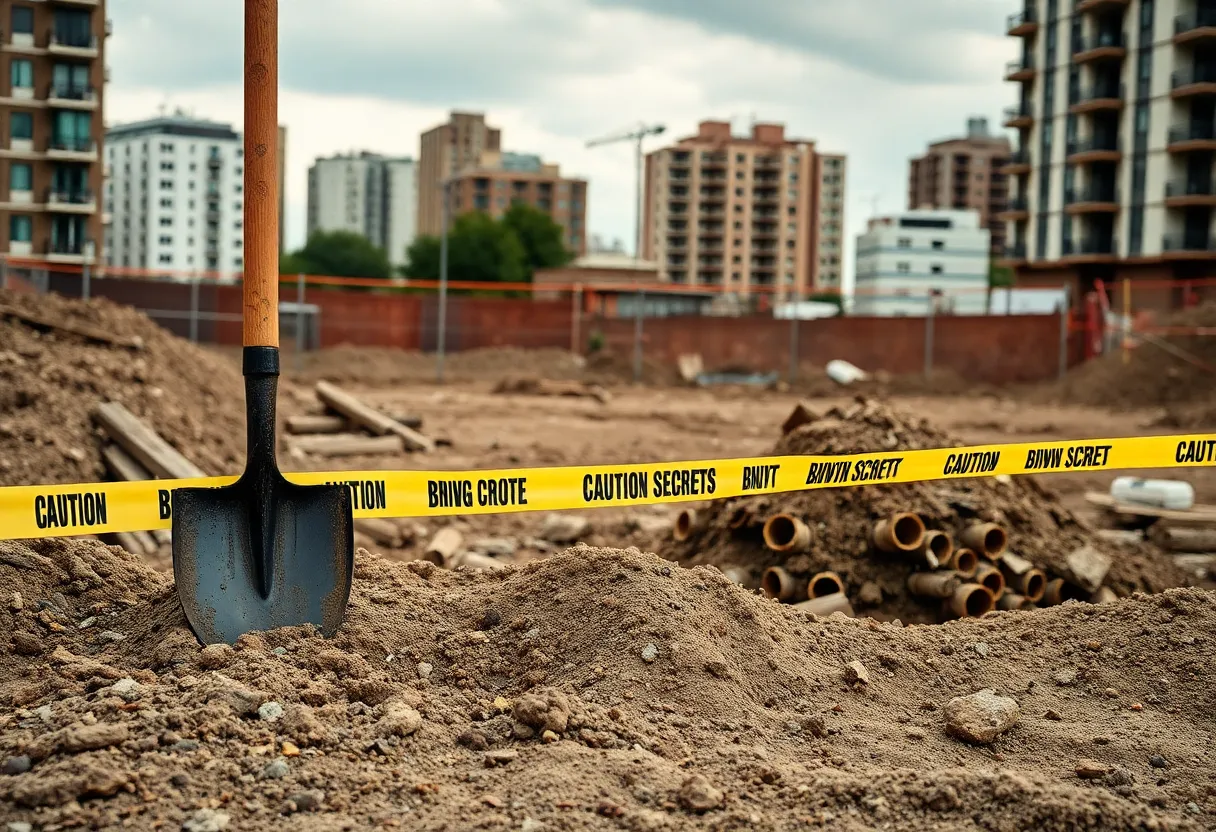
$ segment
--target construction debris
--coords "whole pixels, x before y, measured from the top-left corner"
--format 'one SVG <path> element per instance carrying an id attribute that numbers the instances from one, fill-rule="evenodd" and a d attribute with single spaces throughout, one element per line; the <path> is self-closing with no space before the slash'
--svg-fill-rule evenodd
<path id="1" fill-rule="evenodd" d="M 376 436 L 394 435 L 401 438 L 407 450 L 426 452 L 433 451 L 435 446 L 432 440 L 381 412 L 367 405 L 335 385 L 324 381 L 318 382 L 315 389 L 318 399 L 333 411 L 344 416 Z"/>
<path id="2" fill-rule="evenodd" d="M 493 392 L 497 394 L 531 395 L 535 396 L 592 398 L 602 403 L 611 401 L 611 394 L 604 388 L 596 384 L 573 381 L 553 380 L 527 376 L 505 377 L 495 385 Z"/>

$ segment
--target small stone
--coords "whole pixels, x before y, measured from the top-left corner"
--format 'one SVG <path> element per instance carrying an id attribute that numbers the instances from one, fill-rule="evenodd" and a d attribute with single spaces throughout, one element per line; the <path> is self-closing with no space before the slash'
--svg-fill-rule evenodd
<path id="1" fill-rule="evenodd" d="M 1084 779 L 1096 779 L 1104 776 L 1110 772 L 1110 766 L 1100 762 L 1092 760 L 1080 760 L 1075 767 L 1075 772 L 1078 777 Z"/>
<path id="2" fill-rule="evenodd" d="M 520 828 L 520 832 L 541 832 L 545 828 L 543 823 L 532 818 L 525 818 L 522 822 Z"/>
<path id="3" fill-rule="evenodd" d="M 34 711 L 41 721 L 49 724 L 53 717 L 51 705 L 42 705 Z"/>
<path id="4" fill-rule="evenodd" d="M 319 808 L 324 803 L 325 793 L 314 789 L 297 793 L 288 798 L 282 808 L 282 814 L 290 814 L 298 811 L 302 812 L 313 811 Z"/>
<path id="5" fill-rule="evenodd" d="M 990 652 L 990 648 L 988 644 L 984 642 L 978 642 L 973 645 L 973 650 L 979 655 L 986 658 Z"/>
<path id="6" fill-rule="evenodd" d="M 557 742 L 559 739 L 559 735 L 551 730 L 545 730 L 542 734 L 541 738 L 543 743 L 549 744 Z"/>
<path id="7" fill-rule="evenodd" d="M 496 795 L 490 794 L 482 795 L 481 801 L 485 804 L 493 808 L 501 808 L 506 805 L 504 801 Z"/>
<path id="8" fill-rule="evenodd" d="M 77 625 L 79 629 L 87 629 L 95 624 L 97 619 L 94 615 L 83 620 Z"/>
<path id="9" fill-rule="evenodd" d="M 42 639 L 32 634 L 24 632 L 13 633 L 12 640 L 12 648 L 15 653 L 19 655 L 32 657 L 37 656 L 43 653 L 45 649 Z"/>
<path id="10" fill-rule="evenodd" d="M 1134 780 L 1132 773 L 1127 769 L 1120 766 L 1114 766 L 1107 774 L 1105 779 L 1107 784 L 1115 787 L 1130 786 Z"/>
<path id="11" fill-rule="evenodd" d="M 866 606 L 877 606 L 881 604 L 883 600 L 883 595 L 881 587 L 877 583 L 870 581 L 866 581 L 861 587 L 858 593 L 858 604 Z"/>
<path id="12" fill-rule="evenodd" d="M 198 809 L 183 823 L 182 828 L 184 832 L 221 832 L 229 825 L 230 817 L 227 813 L 212 809 Z"/>
<path id="13" fill-rule="evenodd" d="M 24 600 L 22 596 L 19 592 L 13 592 L 9 602 L 9 609 L 13 611 L 21 611 L 24 607 Z"/>
<path id="14" fill-rule="evenodd" d="M 434 668 L 432 664 L 425 662 L 420 662 L 417 666 L 417 672 L 419 677 L 424 679 L 429 678 L 432 673 Z"/>
<path id="15" fill-rule="evenodd" d="M 143 686 L 130 677 L 126 677 L 119 680 L 110 686 L 110 690 L 127 701 L 132 701 L 140 697 Z"/>
<path id="16" fill-rule="evenodd" d="M 230 645 L 224 644 L 212 644 L 203 648 L 200 652 L 198 662 L 201 667 L 208 669 L 216 669 L 221 668 L 228 664 L 234 656 L 234 651 Z"/>
<path id="17" fill-rule="evenodd" d="M 657 646 L 651 642 L 642 650 L 641 654 L 642 660 L 648 663 L 652 663 L 657 659 L 659 652 Z"/>
<path id="18" fill-rule="evenodd" d="M 861 661 L 855 660 L 850 662 L 845 666 L 843 674 L 845 682 L 851 685 L 868 685 L 870 681 L 868 670 Z"/>
<path id="19" fill-rule="evenodd" d="M 284 741 L 281 745 L 281 753 L 283 757 L 296 757 L 300 756 L 301 752 L 298 746 L 289 741 Z"/>
<path id="20" fill-rule="evenodd" d="M 970 695 L 951 699 L 944 708 L 947 734 L 965 741 L 980 744 L 990 744 L 1015 725 L 1020 715 L 1016 701 L 1011 698 L 998 695 L 991 689 L 985 689 Z"/>
<path id="21" fill-rule="evenodd" d="M 1061 714 L 1057 711 L 1053 709 L 1048 709 L 1044 715 L 1045 718 L 1054 721 L 1061 721 L 1063 718 Z"/>
<path id="22" fill-rule="evenodd" d="M 6 832 L 32 832 L 32 824 L 25 822 L 18 822 L 8 822 L 6 825 Z"/>
<path id="23" fill-rule="evenodd" d="M 274 701 L 270 701 L 259 706 L 257 710 L 258 715 L 263 721 L 272 722 L 278 721 L 284 714 L 284 709 L 282 705 Z"/>
<path id="24" fill-rule="evenodd" d="M 272 651 L 274 655 L 281 656 L 286 655 L 288 651 L 285 647 L 280 646 L 276 647 Z"/>
<path id="25" fill-rule="evenodd" d="M 376 730 L 379 736 L 393 736 L 406 737 L 416 732 L 423 725 L 423 717 L 416 709 L 398 700 L 391 700 L 384 703 L 382 708 L 383 715 L 376 725 Z"/>
<path id="26" fill-rule="evenodd" d="M 724 794 L 713 786 L 706 777 L 700 774 L 694 774 L 686 779 L 682 784 L 677 794 L 677 799 L 680 805 L 687 811 L 700 813 L 721 807 L 724 800 Z"/>
<path id="27" fill-rule="evenodd" d="M 1193 814 L 1202 814 L 1202 809 L 1197 803 L 1193 802 L 1188 802 L 1185 807 L 1187 811 Z"/>
<path id="28" fill-rule="evenodd" d="M 1053 677 L 1056 684 L 1062 686 L 1070 686 L 1076 682 L 1077 674 L 1075 670 L 1069 669 L 1056 672 Z"/>
<path id="29" fill-rule="evenodd" d="M 185 773 L 180 772 L 173 774 L 170 778 L 170 783 L 175 787 L 181 789 L 187 786 L 190 781 L 189 775 Z"/>
<path id="30" fill-rule="evenodd" d="M 533 738 L 536 734 L 535 730 L 526 724 L 517 721 L 512 724 L 512 736 L 517 739 L 522 740 L 528 740 Z"/>
<path id="31" fill-rule="evenodd" d="M 290 767 L 285 758 L 278 758 L 265 766 L 260 775 L 265 779 L 270 779 L 274 780 L 281 779 L 287 775 L 290 771 Z"/>
<path id="32" fill-rule="evenodd" d="M 568 698 L 560 691 L 550 688 L 538 688 L 521 697 L 515 702 L 512 712 L 514 719 L 538 731 L 549 730 L 560 733 L 567 729 L 571 709 Z"/>
<path id="33" fill-rule="evenodd" d="M 514 750 L 506 749 L 486 752 L 484 759 L 485 767 L 491 767 L 504 766 L 519 758 L 519 752 Z"/>
<path id="34" fill-rule="evenodd" d="M 1170 767 L 1168 762 L 1162 755 L 1152 755 L 1149 759 L 1150 766 L 1163 769 Z"/>
<path id="35" fill-rule="evenodd" d="M 126 636 L 115 631 L 107 630 L 99 633 L 97 637 L 100 641 L 111 643 L 121 642 L 126 640 Z"/>
<path id="36" fill-rule="evenodd" d="M 17 756 L 9 757 L 5 762 L 3 769 L 4 774 L 9 775 L 18 775 L 29 771 L 33 765 L 30 756 L 21 755 Z"/>
<path id="37" fill-rule="evenodd" d="M 1143 711 L 1143 704 L 1139 703 L 1134 703 L 1128 708 L 1131 710 L 1137 712 Z"/>
<path id="38" fill-rule="evenodd" d="M 1104 695 L 1110 698 L 1117 698 L 1119 695 L 1119 691 L 1113 688 L 1108 688 L 1104 690 Z"/>

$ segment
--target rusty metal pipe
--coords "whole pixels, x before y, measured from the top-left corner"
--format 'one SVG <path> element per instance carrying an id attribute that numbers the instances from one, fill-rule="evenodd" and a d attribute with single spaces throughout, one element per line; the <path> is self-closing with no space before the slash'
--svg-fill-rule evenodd
<path id="1" fill-rule="evenodd" d="M 1029 602 L 1037 603 L 1043 599 L 1048 583 L 1046 574 L 1041 570 L 1033 568 L 1020 575 L 1010 576 L 1007 580 L 1007 586 L 1013 591 L 1026 597 Z"/>
<path id="2" fill-rule="evenodd" d="M 736 507 L 732 513 L 728 521 L 728 527 L 734 531 L 741 531 L 751 526 L 754 520 L 754 515 L 752 511 L 745 507 Z"/>
<path id="3" fill-rule="evenodd" d="M 997 602 L 997 609 L 1007 611 L 1011 611 L 1022 610 L 1030 603 L 1024 595 L 1009 591 L 1005 591 L 999 598 Z"/>
<path id="4" fill-rule="evenodd" d="M 1086 593 L 1063 579 L 1057 578 L 1047 582 L 1041 601 L 1044 606 L 1052 606 L 1061 604 L 1068 600 L 1086 600 Z"/>
<path id="5" fill-rule="evenodd" d="M 962 579 L 955 571 L 939 571 L 914 573 L 908 577 L 907 584 L 909 590 L 912 594 L 923 597 L 943 599 L 949 599 L 962 583 Z"/>
<path id="6" fill-rule="evenodd" d="M 844 592 L 844 584 L 839 575 L 831 571 L 824 571 L 813 576 L 807 584 L 807 592 L 808 598 L 813 599 Z"/>
<path id="7" fill-rule="evenodd" d="M 780 601 L 789 601 L 797 594 L 797 583 L 791 574 L 782 567 L 769 567 L 763 574 L 761 580 L 761 588 L 765 595 L 771 598 L 775 598 Z"/>
<path id="8" fill-rule="evenodd" d="M 806 551 L 810 546 L 812 537 L 810 528 L 798 518 L 792 515 L 783 513 L 770 516 L 764 525 L 763 536 L 767 547 L 773 551 L 785 553 Z"/>
<path id="9" fill-rule="evenodd" d="M 937 530 L 927 530 L 924 534 L 921 545 L 917 551 L 923 563 L 930 569 L 934 569 L 947 562 L 954 549 L 953 539 L 949 532 Z"/>
<path id="10" fill-rule="evenodd" d="M 890 553 L 908 553 L 917 551 L 923 542 L 925 534 L 924 523 L 918 515 L 910 512 L 900 512 L 879 520 L 872 527 L 870 537 L 872 545 L 878 550 Z"/>
<path id="11" fill-rule="evenodd" d="M 993 561 L 997 560 L 1004 551 L 1007 545 L 1007 534 L 1001 526 L 991 523 L 979 523 L 966 527 L 959 535 L 959 544 L 971 549 L 981 556 Z"/>
<path id="12" fill-rule="evenodd" d="M 706 513 L 697 511 L 693 509 L 682 509 L 676 517 L 673 532 L 673 537 L 676 542 L 684 542 L 691 538 L 694 534 L 704 529 L 708 523 L 708 517 Z"/>
<path id="13" fill-rule="evenodd" d="M 975 577 L 976 581 L 987 588 L 992 593 L 994 598 L 1000 598 L 1006 589 L 1006 581 L 1001 571 L 996 565 L 989 563 L 983 563 L 978 566 Z"/>
<path id="14" fill-rule="evenodd" d="M 791 605 L 790 609 L 806 612 L 825 617 L 835 612 L 841 612 L 850 617 L 854 617 L 854 611 L 847 597 L 842 593 L 834 593 Z"/>
<path id="15" fill-rule="evenodd" d="M 954 550 L 946 564 L 965 578 L 975 577 L 978 567 L 979 559 L 975 552 L 965 547 L 961 547 Z"/>
<path id="16" fill-rule="evenodd" d="M 980 617 L 992 610 L 995 603 L 995 599 L 989 590 L 981 584 L 975 583 L 964 583 L 957 588 L 949 602 L 949 608 L 956 615 L 960 617 Z"/>

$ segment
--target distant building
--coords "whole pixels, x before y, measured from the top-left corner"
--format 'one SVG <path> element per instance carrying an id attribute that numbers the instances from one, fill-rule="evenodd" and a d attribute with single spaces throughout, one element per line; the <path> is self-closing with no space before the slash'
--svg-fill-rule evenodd
<path id="1" fill-rule="evenodd" d="M 105 246 L 109 264 L 116 267 L 233 275 L 243 270 L 243 138 L 231 125 L 194 118 L 180 113 L 112 127 L 106 133 L 105 161 L 109 175 L 105 187 Z"/>
<path id="2" fill-rule="evenodd" d="M 757 123 L 749 136 L 733 136 L 729 122 L 707 121 L 700 123 L 697 134 L 647 155 L 642 256 L 659 264 L 661 279 L 684 284 L 721 287 L 746 298 L 758 290 L 782 300 L 796 300 L 818 291 L 839 291 L 841 286 L 844 216 L 845 156 L 818 152 L 811 141 L 786 138 L 783 125 Z"/>
<path id="3" fill-rule="evenodd" d="M 501 131 L 487 126 L 483 114 L 452 112 L 449 122 L 422 133 L 419 164 L 418 207 L 420 233 L 439 234 L 442 229 L 442 189 L 445 180 L 449 182 L 450 219 L 476 209 L 498 218 L 515 202 L 522 202 L 546 212 L 562 228 L 565 246 L 578 254 L 586 253 L 588 244 L 586 232 L 587 180 L 562 176 L 558 165 L 544 162 L 539 155 L 505 151 L 501 150 Z"/>
<path id="4" fill-rule="evenodd" d="M 1006 223 L 997 217 L 1007 209 L 1009 198 L 1009 182 L 1004 167 L 1008 164 L 1012 152 L 1009 140 L 1003 136 L 994 136 L 989 131 L 987 118 L 973 117 L 967 120 L 967 135 L 932 143 L 925 155 L 910 161 L 908 209 L 945 209 L 960 210 L 973 209 L 978 212 L 981 226 L 991 231 L 991 249 L 994 256 L 1003 256 Z"/>
<path id="5" fill-rule="evenodd" d="M 851 312 L 857 315 L 925 315 L 933 303 L 934 312 L 944 314 L 983 314 L 986 308 L 989 272 L 990 232 L 981 227 L 977 210 L 963 210 L 914 210 L 901 214 L 871 219 L 866 232 L 858 236 L 856 251 L 856 277 Z"/>
<path id="6" fill-rule="evenodd" d="M 356 155 L 339 155 L 317 159 L 309 170 L 307 231 L 310 235 L 316 231 L 349 231 L 365 236 L 370 242 L 384 250 L 393 265 L 403 265 L 407 259 L 406 253 L 417 232 L 417 201 L 416 168 L 413 159 L 389 157 L 367 152 Z"/>

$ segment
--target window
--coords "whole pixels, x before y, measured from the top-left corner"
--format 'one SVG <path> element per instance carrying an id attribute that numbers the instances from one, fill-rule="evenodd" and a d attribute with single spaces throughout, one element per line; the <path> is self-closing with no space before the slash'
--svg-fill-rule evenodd
<path id="1" fill-rule="evenodd" d="M 932 249 L 937 250 L 943 250 L 945 247 L 945 242 L 942 240 L 932 240 L 931 245 Z"/>
<path id="2" fill-rule="evenodd" d="M 174 145 L 171 143 L 160 143 L 160 152 L 172 153 L 174 150 Z"/>
<path id="3" fill-rule="evenodd" d="M 52 124 L 52 145 L 70 150 L 85 151 L 92 147 L 91 124 L 91 113 L 87 112 L 63 111 L 58 111 L 54 113 Z"/>
<path id="4" fill-rule="evenodd" d="M 13 112 L 10 116 L 10 138 L 13 140 L 32 140 L 33 136 L 33 127 L 32 114 L 25 112 Z"/>
<path id="5" fill-rule="evenodd" d="M 158 258 L 158 262 L 162 264 L 172 264 L 172 254 L 160 254 Z"/>
<path id="6" fill-rule="evenodd" d="M 174 171 L 174 162 L 170 160 L 160 161 L 160 170 L 165 171 Z"/>
<path id="7" fill-rule="evenodd" d="M 159 185 L 160 190 L 172 190 L 173 186 L 173 182 L 170 180 L 160 180 Z"/>
<path id="8" fill-rule="evenodd" d="M 24 242 L 29 243 L 32 239 L 32 220 L 30 216 L 15 214 L 10 216 L 10 242 Z"/>
<path id="9" fill-rule="evenodd" d="M 158 240 L 160 245 L 172 245 L 174 239 L 170 236 L 160 236 Z"/>
<path id="10" fill-rule="evenodd" d="M 942 265 L 938 264 L 932 264 L 930 267 L 930 273 L 933 274 L 938 275 L 943 273 L 943 269 Z"/>
<path id="11" fill-rule="evenodd" d="M 11 20 L 12 32 L 15 34 L 33 34 L 34 28 L 34 17 L 32 8 L 24 6 L 13 6 Z"/>
<path id="12" fill-rule="evenodd" d="M 159 220 L 159 225 L 162 227 L 171 227 L 173 223 L 172 217 L 161 217 Z"/>
<path id="13" fill-rule="evenodd" d="M 897 272 L 901 274 L 905 274 L 910 273 L 910 264 L 906 261 L 902 262 L 897 262 L 896 267 Z"/>
<path id="14" fill-rule="evenodd" d="M 32 61 L 27 59 L 12 59 L 10 63 L 10 79 L 12 88 L 31 88 L 34 86 Z"/>
<path id="15" fill-rule="evenodd" d="M 170 209 L 173 207 L 173 200 L 169 198 L 164 198 L 160 200 L 160 207 Z"/>
<path id="16" fill-rule="evenodd" d="M 32 191 L 32 166 L 25 163 L 12 163 L 10 166 L 10 191 Z"/>

